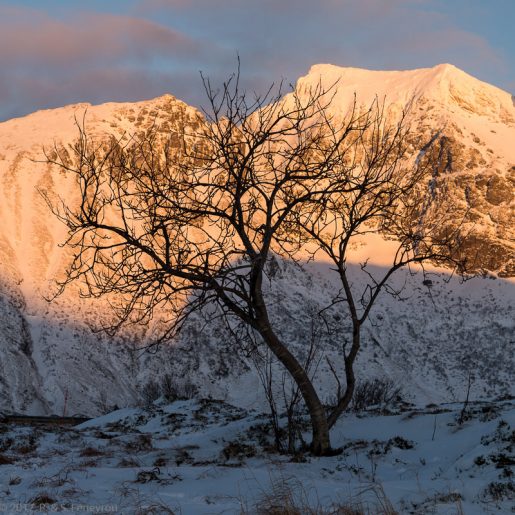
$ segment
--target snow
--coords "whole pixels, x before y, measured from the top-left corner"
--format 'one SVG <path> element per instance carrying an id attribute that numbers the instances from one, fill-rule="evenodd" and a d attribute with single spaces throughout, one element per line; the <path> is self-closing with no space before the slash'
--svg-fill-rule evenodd
<path id="1" fill-rule="evenodd" d="M 326 89 L 335 87 L 334 104 L 338 106 L 341 114 L 345 114 L 350 108 L 355 94 L 358 106 L 369 107 L 375 100 L 384 101 L 390 108 L 390 113 L 400 113 L 411 100 L 416 100 L 412 111 L 415 118 L 420 104 L 421 121 L 432 126 L 437 131 L 451 121 L 462 129 L 464 133 L 473 132 L 485 145 L 510 163 L 515 163 L 515 148 L 512 144 L 515 133 L 515 108 L 511 94 L 471 76 L 451 64 L 441 64 L 434 67 L 403 71 L 379 71 L 354 68 L 345 68 L 328 64 L 318 64 L 311 67 L 307 75 L 300 78 L 297 84 L 297 91 L 308 91 L 320 85 Z"/>
<path id="2" fill-rule="evenodd" d="M 0 482 L 0 504 L 6 506 L 28 503 L 37 496 L 45 494 L 54 501 L 53 508 L 62 507 L 65 512 L 72 512 L 72 506 L 86 506 L 130 514 L 151 506 L 171 509 L 182 514 L 240 513 L 243 507 L 253 514 L 272 492 L 280 493 L 289 487 L 295 500 L 328 509 L 339 503 L 367 507 L 374 513 L 379 512 L 379 503 L 388 500 L 399 513 L 456 513 L 460 509 L 468 515 L 487 513 L 508 513 L 515 493 L 506 486 L 504 498 L 493 498 L 486 492 L 490 483 L 513 485 L 506 456 L 512 452 L 515 409 L 513 400 L 469 404 L 464 424 L 458 424 L 462 404 L 435 406 L 380 415 L 374 411 L 357 414 L 344 414 L 332 432 L 333 446 L 342 448 L 342 453 L 332 457 L 315 458 L 305 454 L 296 459 L 272 452 L 266 447 L 271 438 L 259 430 L 267 416 L 254 410 L 243 410 L 219 401 L 189 401 L 152 405 L 145 409 L 120 410 L 70 429 L 37 429 L 1 425 L 2 458 L 10 458 L 13 463 L 2 466 Z"/>

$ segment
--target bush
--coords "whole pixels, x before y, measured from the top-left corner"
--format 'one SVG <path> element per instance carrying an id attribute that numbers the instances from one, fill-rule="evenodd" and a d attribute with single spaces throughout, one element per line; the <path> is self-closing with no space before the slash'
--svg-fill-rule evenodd
<path id="1" fill-rule="evenodd" d="M 158 399 L 162 397 L 168 402 L 172 402 L 176 400 L 186 400 L 194 398 L 197 394 L 197 387 L 191 383 L 186 381 L 180 383 L 169 374 L 165 374 L 159 383 L 153 380 L 148 381 L 142 388 L 140 392 L 144 407 L 149 407 Z"/>
<path id="2" fill-rule="evenodd" d="M 7 465 L 12 464 L 14 463 L 14 459 L 4 454 L 0 454 L 0 465 Z"/>
<path id="3" fill-rule="evenodd" d="M 90 446 L 86 446 L 88 447 L 85 447 L 80 451 L 79 456 L 84 457 L 95 457 L 102 456 L 106 453 L 103 451 Z"/>
<path id="4" fill-rule="evenodd" d="M 317 490 L 307 490 L 305 485 L 295 478 L 274 478 L 270 490 L 262 492 L 261 496 L 249 510 L 247 503 L 242 502 L 241 511 L 242 515 L 250 514 L 265 515 L 385 515 L 398 515 L 380 487 L 371 488 L 371 493 L 375 499 L 372 503 L 358 500 L 341 501 L 337 500 L 329 507 L 325 507 L 320 504 Z"/>
<path id="5" fill-rule="evenodd" d="M 29 501 L 29 505 L 30 505 L 42 511 L 46 510 L 47 505 L 55 504 L 56 502 L 50 495 L 45 492 L 42 492 L 33 497 Z"/>
<path id="6" fill-rule="evenodd" d="M 256 456 L 257 452 L 256 448 L 252 445 L 250 445 L 236 441 L 234 441 L 226 444 L 221 453 L 225 461 L 233 460 L 242 461 L 246 458 L 251 458 Z"/>
<path id="7" fill-rule="evenodd" d="M 194 398 L 197 394 L 197 390 L 196 386 L 188 382 L 179 383 L 169 374 L 165 374 L 161 382 L 161 393 L 165 400 L 169 402 L 177 400 L 185 400 Z"/>
<path id="8" fill-rule="evenodd" d="M 143 387 L 140 392 L 144 406 L 149 407 L 161 396 L 161 392 L 160 385 L 156 382 L 150 379 Z"/>
<path id="9" fill-rule="evenodd" d="M 496 502 L 507 500 L 515 500 L 515 483 L 511 482 L 492 482 L 485 488 L 484 492 L 484 496 L 488 499 L 490 499 Z"/>
<path id="10" fill-rule="evenodd" d="M 368 380 L 358 383 L 355 389 L 352 402 L 352 409 L 356 412 L 360 412 L 372 407 L 383 409 L 390 406 L 394 406 L 402 402 L 402 388 L 396 385 L 393 380 L 385 378 L 376 378 L 372 380 Z"/>

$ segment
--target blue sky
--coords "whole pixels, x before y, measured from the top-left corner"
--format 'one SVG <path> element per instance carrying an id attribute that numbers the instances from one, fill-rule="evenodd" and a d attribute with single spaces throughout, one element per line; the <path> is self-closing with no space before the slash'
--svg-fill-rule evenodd
<path id="1" fill-rule="evenodd" d="M 515 89 L 515 0 L 135 0 L 44 1 L 28 0 L 0 1 L 0 121 L 41 109 L 82 101 L 95 103 L 147 99 L 169 92 L 191 104 L 200 105 L 203 101 L 199 70 L 219 82 L 234 70 L 237 53 L 241 58 L 245 87 L 260 91 L 272 82 L 283 79 L 293 82 L 314 64 L 322 62 L 375 69 L 404 69 L 433 66 L 443 62 L 450 62 L 479 78 L 514 93 Z"/>

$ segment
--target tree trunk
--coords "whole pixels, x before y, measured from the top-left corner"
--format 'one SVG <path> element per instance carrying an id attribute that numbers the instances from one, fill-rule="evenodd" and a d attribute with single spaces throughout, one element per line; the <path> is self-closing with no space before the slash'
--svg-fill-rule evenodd
<path id="1" fill-rule="evenodd" d="M 299 388 L 309 413 L 312 427 L 312 441 L 311 448 L 314 455 L 324 455 L 329 453 L 331 449 L 330 443 L 329 430 L 325 409 L 320 400 L 307 374 L 297 360 L 282 343 L 272 329 L 265 313 L 258 317 L 258 324 L 257 328 L 264 341 L 278 359 L 286 368 Z"/>
<path id="2" fill-rule="evenodd" d="M 283 343 L 273 330 L 269 319 L 267 307 L 262 294 L 262 272 L 263 262 L 260 258 L 254 271 L 251 291 L 255 318 L 255 326 L 266 344 L 291 375 L 299 389 L 309 413 L 312 427 L 312 435 L 311 450 L 314 455 L 320 456 L 329 454 L 331 450 L 328 422 L 326 412 L 306 371 Z"/>
<path id="3" fill-rule="evenodd" d="M 349 353 L 345 358 L 346 388 L 344 395 L 339 401 L 337 405 L 328 417 L 328 428 L 331 429 L 345 409 L 348 407 L 352 399 L 354 393 L 356 381 L 354 371 L 354 363 L 360 347 L 360 325 L 358 321 L 353 321 L 353 336 L 351 349 Z"/>

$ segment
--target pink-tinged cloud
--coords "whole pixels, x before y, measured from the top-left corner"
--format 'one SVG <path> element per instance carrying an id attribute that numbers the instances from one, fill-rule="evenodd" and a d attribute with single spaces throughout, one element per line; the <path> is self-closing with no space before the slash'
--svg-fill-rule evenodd
<path id="1" fill-rule="evenodd" d="M 270 12 L 276 12 L 280 11 L 285 12 L 304 7 L 310 4 L 316 8 L 328 8 L 338 11 L 352 9 L 359 12 L 375 12 L 379 13 L 392 10 L 400 6 L 415 6 L 426 4 L 429 0 L 320 0 L 313 2 L 310 0 L 262 0 L 248 1 L 244 3 L 233 0 L 217 0 L 215 7 L 213 0 L 140 0 L 137 6 L 137 11 L 144 11 L 164 9 L 191 8 L 229 8 L 248 7 L 252 4 Z"/>
<path id="2" fill-rule="evenodd" d="M 392 30 L 371 31 L 369 39 L 360 49 L 362 53 L 379 55 L 384 57 L 385 67 L 394 67 L 400 56 L 414 56 L 410 60 L 410 66 L 420 66 L 445 62 L 450 62 L 466 69 L 478 69 L 505 71 L 506 63 L 502 56 L 490 44 L 485 38 L 475 33 L 458 28 L 449 23 L 448 18 L 440 13 L 429 11 L 405 11 L 401 10 L 395 14 L 402 14 L 404 23 Z"/>
<path id="3" fill-rule="evenodd" d="M 458 29 L 452 28 L 429 32 L 412 34 L 406 42 L 414 52 L 432 52 L 444 50 L 449 50 L 468 49 L 471 55 L 474 54 L 474 59 L 481 61 L 488 61 L 492 64 L 502 66 L 502 60 L 495 50 L 491 47 L 485 39 L 475 34 Z"/>
<path id="4" fill-rule="evenodd" d="M 165 56 L 176 59 L 186 59 L 198 53 L 200 48 L 198 43 L 177 31 L 148 20 L 119 15 L 85 13 L 68 20 L 56 20 L 36 11 L 19 10 L 0 7 L 0 66 L 22 67 L 27 66 L 82 66 L 90 64 L 116 62 L 123 60 L 147 60 L 156 57 Z"/>
<path id="5" fill-rule="evenodd" d="M 187 93 L 187 88 L 175 89 L 172 78 L 184 76 L 183 68 L 189 69 L 189 63 L 204 55 L 202 44 L 176 30 L 150 20 L 121 15 L 88 13 L 76 14 L 71 18 L 57 19 L 39 11 L 30 9 L 0 6 L 0 120 L 42 108 L 57 107 L 65 104 L 85 101 L 95 103 L 110 101 L 140 100 L 170 92 L 176 94 Z M 195 67 L 195 80 L 199 78 Z"/>

